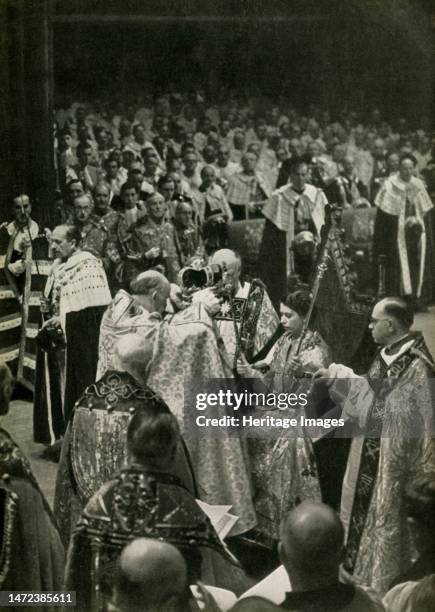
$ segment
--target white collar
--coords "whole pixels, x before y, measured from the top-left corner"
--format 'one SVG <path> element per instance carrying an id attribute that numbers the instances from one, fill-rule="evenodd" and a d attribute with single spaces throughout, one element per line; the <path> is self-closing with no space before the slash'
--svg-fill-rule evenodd
<path id="1" fill-rule="evenodd" d="M 37 223 L 33 220 L 29 218 L 29 224 L 21 228 L 17 226 L 15 221 L 10 222 L 7 226 L 7 231 L 10 236 L 19 234 L 20 233 L 25 233 L 27 229 L 30 233 L 31 239 L 35 239 L 39 232 L 39 227 Z"/>
<path id="2" fill-rule="evenodd" d="M 389 347 L 384 347 L 381 351 L 381 356 L 385 363 L 386 363 L 388 367 L 401 355 L 408 350 L 409 347 L 414 343 L 415 339 L 416 338 L 411 338 L 410 340 L 402 345 L 398 351 L 398 352 L 392 355 L 387 355 L 385 351 Z"/>

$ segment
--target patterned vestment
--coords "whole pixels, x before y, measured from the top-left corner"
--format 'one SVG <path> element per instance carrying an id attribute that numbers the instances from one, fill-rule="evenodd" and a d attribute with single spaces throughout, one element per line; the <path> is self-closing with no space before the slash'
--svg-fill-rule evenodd
<path id="1" fill-rule="evenodd" d="M 300 427 L 288 430 L 282 429 L 271 437 L 257 437 L 249 440 L 249 446 L 255 495 L 254 499 L 258 520 L 257 529 L 264 535 L 278 540 L 281 521 L 292 507 L 304 500 L 321 501 L 321 494 L 312 442 L 304 433 Z M 263 381 L 270 393 L 298 393 L 306 389 L 293 375 L 288 362 L 296 353 L 297 341 L 286 332 L 277 342 L 270 368 Z M 322 367 L 328 367 L 330 360 L 328 348 L 318 333 L 308 330 L 304 338 L 299 355 L 304 370 L 313 372 Z M 279 418 L 299 418 L 304 410 L 290 408 L 284 411 L 259 411 L 259 417 L 269 414 Z"/>
<path id="2" fill-rule="evenodd" d="M 178 419 L 183 434 L 187 431 L 185 418 L 191 418 L 194 407 L 185 405 L 185 387 L 191 385 L 198 385 L 213 378 L 227 378 L 231 375 L 226 363 L 229 358 L 223 359 L 214 324 L 201 304 L 196 304 L 162 321 L 156 313 L 149 313 L 136 305 L 131 297 L 125 291 L 120 291 L 107 310 L 101 323 L 98 372 L 96 377 L 100 377 L 109 369 L 120 369 L 116 349 L 117 341 L 127 334 L 138 333 L 145 339 L 146 351 L 151 357 L 150 364 L 144 364 L 142 382 L 146 384 L 165 400 L 171 411 Z M 222 428 L 217 436 L 201 436 L 197 434 L 184 438 L 193 464 L 200 498 L 211 504 L 228 504 L 232 506 L 231 512 L 240 517 L 232 533 L 240 533 L 253 527 L 256 521 L 246 452 L 242 441 L 237 437 L 232 437 Z"/>
<path id="3" fill-rule="evenodd" d="M 379 429 L 374 437 L 357 437 L 353 439 L 343 487 L 341 514 L 347 533 L 347 549 L 344 567 L 357 581 L 374 588 L 384 594 L 394 578 L 409 569 L 413 550 L 404 507 L 404 491 L 408 485 L 423 476 L 433 477 L 435 473 L 435 448 L 433 436 L 433 399 L 430 386 L 434 375 L 433 363 L 421 334 L 414 334 L 412 343 L 387 368 L 381 354 L 376 357 L 368 373 L 368 378 L 372 380 L 381 379 L 381 392 L 374 397 L 370 394 L 367 400 L 357 394 L 355 400 L 359 411 L 365 409 L 369 422 Z M 386 386 L 391 384 L 391 390 L 386 392 Z"/>

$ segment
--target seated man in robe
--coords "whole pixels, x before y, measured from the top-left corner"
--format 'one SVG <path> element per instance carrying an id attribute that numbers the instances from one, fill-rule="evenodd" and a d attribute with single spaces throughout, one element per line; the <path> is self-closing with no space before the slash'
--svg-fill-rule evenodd
<path id="1" fill-rule="evenodd" d="M 199 216 L 199 220 L 202 225 L 202 234 L 207 254 L 210 254 L 221 248 L 226 247 L 228 243 L 228 228 L 227 223 L 231 222 L 233 218 L 232 211 L 228 204 L 224 191 L 216 182 L 216 174 L 213 166 L 207 165 L 201 171 L 202 184 L 199 189 L 198 194 L 194 201 L 198 210 Z"/>
<path id="2" fill-rule="evenodd" d="M 362 182 L 358 178 L 356 174 L 354 160 L 351 156 L 347 155 L 343 161 L 343 169 L 325 188 L 325 192 L 329 202 L 335 203 L 345 208 L 371 207 L 368 198 L 368 190 Z"/>
<path id="3" fill-rule="evenodd" d="M 201 176 L 202 182 L 199 188 L 199 196 L 195 197 L 194 201 L 198 210 L 200 222 L 202 223 L 207 219 L 215 215 L 220 215 L 228 222 L 232 221 L 233 216 L 225 195 L 223 190 L 216 182 L 216 175 L 214 167 L 210 165 L 205 165 L 201 171 Z"/>
<path id="4" fill-rule="evenodd" d="M 200 254 L 202 247 L 202 242 L 198 226 L 193 221 L 193 211 L 192 206 L 187 202 L 182 201 L 175 203 L 175 213 L 173 222 L 174 228 L 174 238 L 180 269 L 184 267 L 194 255 Z"/>
<path id="5" fill-rule="evenodd" d="M 79 229 L 81 236 L 81 242 L 80 246 L 82 250 L 91 253 L 96 257 L 102 261 L 106 269 L 108 266 L 108 259 L 106 253 L 109 240 L 109 230 L 102 221 L 93 215 L 93 202 L 90 195 L 84 194 L 84 195 L 74 199 L 73 206 L 74 215 L 73 224 Z"/>
<path id="6" fill-rule="evenodd" d="M 219 308 L 219 302 L 210 288 L 194 293 L 191 305 L 177 313 L 163 317 L 171 289 L 169 281 L 157 271 L 149 270 L 139 275 L 131 284 L 131 295 L 122 290 L 118 292 L 102 319 L 100 334 L 99 363 L 97 377 L 101 378 L 108 369 L 121 370 L 117 345 L 127 334 L 139 334 L 144 340 L 144 345 L 152 356 L 148 363 L 146 359 L 135 376 L 141 384 L 146 384 L 163 398 L 177 418 L 184 434 L 191 415 L 191 406 L 185 406 L 185 389 L 214 378 L 228 378 L 231 374 L 227 366 L 228 358 L 223 352 L 216 331 L 213 317 Z M 190 436 L 186 441 L 195 471 L 195 475 L 201 499 L 210 504 L 231 504 L 233 513 L 240 518 L 233 530 L 240 533 L 252 527 L 256 520 L 252 499 L 249 472 L 241 440 L 222 428 L 218 437 L 204 436 Z"/>
<path id="7" fill-rule="evenodd" d="M 282 332 L 279 326 L 279 319 L 272 305 L 265 287 L 260 281 L 247 282 L 241 283 L 241 261 L 234 251 L 227 249 L 222 249 L 215 252 L 210 261 L 211 264 L 218 265 L 226 270 L 225 274 L 228 288 L 223 300 L 219 311 L 214 317 L 218 332 L 222 339 L 229 359 L 229 365 L 234 375 L 244 375 L 243 367 L 248 363 L 252 363 L 265 357 L 272 346 Z"/>
<path id="8" fill-rule="evenodd" d="M 241 161 L 242 171 L 234 174 L 230 177 L 226 196 L 232 211 L 234 220 L 237 221 L 247 219 L 253 216 L 258 216 L 258 210 L 271 194 L 271 190 L 269 184 L 262 174 L 256 170 L 258 159 L 258 154 L 253 151 L 248 151 L 242 156 Z"/>
<path id="9" fill-rule="evenodd" d="M 167 208 L 164 197 L 158 192 L 149 195 L 146 201 L 147 217 L 139 220 L 130 228 L 128 238 L 125 243 L 126 251 L 125 260 L 125 279 L 126 285 L 141 272 L 151 269 L 160 270 L 171 282 L 175 281 L 179 268 L 174 236 L 174 226 L 166 220 Z"/>
<path id="10" fill-rule="evenodd" d="M 92 191 L 94 204 L 93 213 L 94 218 L 102 222 L 109 233 L 112 235 L 116 234 L 117 226 L 119 222 L 120 213 L 110 206 L 112 193 L 109 184 L 103 180 L 100 180 Z"/>
<path id="11" fill-rule="evenodd" d="M 5 430 L 0 427 L 0 515 L 1 519 L 0 562 L 0 589 L 14 591 L 53 591 L 62 589 L 64 565 L 64 550 L 50 509 L 36 481 L 27 458 Z M 9 402 L 13 386 L 13 378 L 7 365 L 0 365 L 0 416 L 6 415 L 9 409 Z"/>
<path id="12" fill-rule="evenodd" d="M 114 295 L 119 288 L 122 274 L 121 246 L 118 234 L 118 228 L 122 216 L 120 212 L 113 209 L 110 204 L 112 193 L 109 184 L 104 181 L 98 182 L 93 191 L 93 197 L 94 203 L 93 216 L 99 223 L 98 230 L 104 241 L 102 253 L 104 257 L 103 261 L 109 285 L 112 295 Z"/>
<path id="13" fill-rule="evenodd" d="M 204 561 L 212 562 L 222 563 L 221 556 L 227 568 L 227 574 L 220 586 L 226 587 L 236 569 L 234 559 L 223 545 L 206 514 L 201 510 L 194 498 L 173 474 L 173 466 L 180 435 L 179 427 L 176 418 L 168 412 L 167 407 L 157 403 L 152 406 L 142 406 L 130 421 L 127 432 L 127 443 L 128 465 L 100 488 L 87 504 L 74 532 L 69 549 L 66 573 L 66 588 L 77 592 L 78 610 L 98 610 L 98 597 L 108 597 L 113 583 L 115 564 L 124 546 L 133 539 L 140 537 L 161 539 L 177 547 L 185 559 L 189 582 L 193 583 L 200 578 L 210 581 Z"/>

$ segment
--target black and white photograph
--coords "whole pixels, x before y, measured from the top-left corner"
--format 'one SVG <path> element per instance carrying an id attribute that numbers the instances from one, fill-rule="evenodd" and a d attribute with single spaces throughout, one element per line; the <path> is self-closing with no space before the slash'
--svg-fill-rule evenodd
<path id="1" fill-rule="evenodd" d="M 83 612 L 427 612 L 435 610 L 435 3 L 425 0 L 0 0 L 0 609 L 72 609 Z"/>

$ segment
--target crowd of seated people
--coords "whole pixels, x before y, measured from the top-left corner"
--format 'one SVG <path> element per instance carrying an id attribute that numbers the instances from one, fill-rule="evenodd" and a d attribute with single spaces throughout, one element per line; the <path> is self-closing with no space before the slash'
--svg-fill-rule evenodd
<path id="1" fill-rule="evenodd" d="M 323 188 L 338 184 L 345 192 L 342 196 L 344 206 L 360 206 L 362 198 L 373 205 L 383 180 L 398 170 L 400 156 L 406 153 L 415 156 L 415 174 L 424 178 L 428 185 L 433 185 L 433 145 L 430 133 L 410 123 L 403 117 L 393 121 L 387 120 L 377 108 L 365 114 L 344 110 L 333 114 L 310 103 L 303 112 L 295 110 L 288 101 L 249 97 L 225 97 L 219 102 L 207 100 L 203 92 L 173 92 L 163 95 L 138 97 L 135 103 L 103 102 L 99 100 L 71 100 L 56 111 L 56 146 L 59 188 L 73 178 L 81 180 L 86 190 L 91 191 L 102 178 L 111 185 L 112 196 L 119 195 L 120 186 L 128 180 L 135 183 L 141 196 L 157 191 L 160 177 L 176 174 L 175 194 L 190 197 L 196 206 L 203 206 L 203 194 L 212 186 L 213 200 L 222 201 L 221 189 L 225 194 L 241 190 L 240 179 L 249 191 L 248 203 L 260 202 L 271 191 L 287 182 L 286 169 L 291 158 L 304 158 L 310 166 L 311 182 Z M 209 168 L 205 187 L 201 169 L 211 165 L 214 175 Z M 246 154 L 254 155 L 255 159 L 245 159 Z M 137 170 L 142 171 L 131 181 Z"/>
<path id="2" fill-rule="evenodd" d="M 361 222 L 364 227 L 355 233 L 373 240 L 374 230 L 373 260 L 376 264 L 380 255 L 386 255 L 387 294 L 411 295 L 417 308 L 422 308 L 433 299 L 431 268 L 434 262 L 432 205 L 428 195 L 434 196 L 435 161 L 431 134 L 401 117 L 393 121 L 387 120 L 377 108 L 365 114 L 343 110 L 334 115 L 311 104 L 301 113 L 280 98 L 279 103 L 259 97 L 224 97 L 219 103 L 207 100 L 203 92 L 173 92 L 158 96 L 145 96 L 129 103 L 94 100 L 64 103 L 56 112 L 57 222 L 79 223 L 86 247 L 104 260 L 111 287 L 116 289 L 129 281 L 132 273 L 158 267 L 173 281 L 179 269 L 194 256 L 209 255 L 217 249 L 229 246 L 228 222 L 263 218 L 262 211 L 277 191 L 292 182 L 292 167 L 298 162 L 305 165 L 303 183 L 322 190 L 327 200 L 343 209 L 377 208 L 378 222 L 371 216 Z M 84 193 L 89 196 L 88 216 L 75 210 L 75 199 Z M 394 205 L 394 192 L 403 192 L 403 203 Z M 403 207 L 405 218 L 404 230 L 398 221 Z M 307 216 L 300 205 L 296 217 Z M 305 195 L 303 184 L 295 192 Z M 296 233 L 304 227 L 295 221 Z M 378 287 L 377 279 L 373 277 L 372 286 Z"/>

